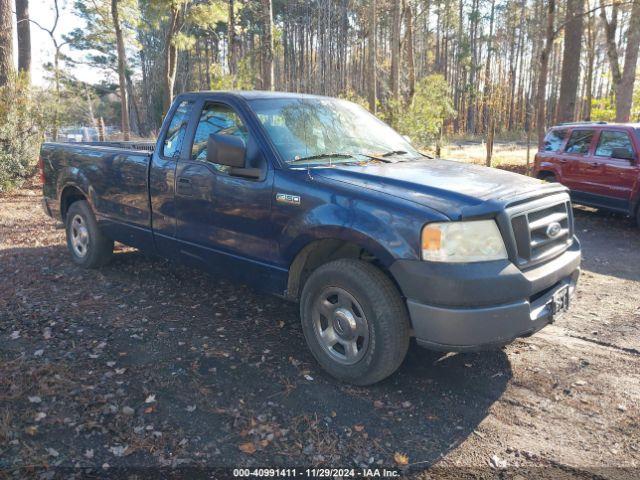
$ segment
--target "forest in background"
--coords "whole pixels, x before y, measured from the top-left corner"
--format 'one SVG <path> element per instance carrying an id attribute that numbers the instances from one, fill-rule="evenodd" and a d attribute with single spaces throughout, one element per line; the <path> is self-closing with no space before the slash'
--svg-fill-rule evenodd
<path id="1" fill-rule="evenodd" d="M 0 119 L 0 177 L 7 164 L 18 160 L 14 150 L 38 143 L 44 130 L 54 140 L 65 125 L 118 125 L 122 139 L 154 136 L 174 95 L 185 91 L 217 89 L 262 89 L 314 93 L 345 98 L 361 104 L 422 146 L 439 145 L 442 135 L 475 135 L 491 141 L 495 135 L 521 137 L 528 133 L 536 143 L 550 124 L 579 120 L 637 121 L 640 115 L 634 89 L 640 37 L 640 0 L 105 0 L 73 1 L 51 0 L 52 18 L 46 25 L 30 20 L 27 0 L 0 0 L 0 86 L 4 99 Z M 55 53 L 46 65 L 50 86 L 42 89 L 29 86 L 31 29 L 45 30 Z M 105 81 L 91 85 L 69 74 L 71 64 L 80 63 L 105 71 Z M 85 26 L 63 36 L 59 26 L 68 15 L 79 15 Z M 18 52 L 12 52 L 11 40 L 14 29 L 18 39 Z M 17 145 L 15 129 L 31 140 Z M 17 56 L 19 76 L 15 73 L 13 56 Z"/>

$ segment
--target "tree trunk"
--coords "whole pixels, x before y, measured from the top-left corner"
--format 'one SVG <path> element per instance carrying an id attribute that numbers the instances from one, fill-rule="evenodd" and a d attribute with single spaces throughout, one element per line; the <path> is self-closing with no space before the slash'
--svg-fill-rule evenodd
<path id="1" fill-rule="evenodd" d="M 391 34 L 391 96 L 393 100 L 397 102 L 399 98 L 399 78 L 400 60 L 401 52 L 400 48 L 401 10 L 401 0 L 395 0 L 391 3 L 393 4 Z"/>
<path id="2" fill-rule="evenodd" d="M 633 89 L 635 81 L 636 69 L 638 57 L 638 52 L 640 44 L 640 0 L 634 0 L 628 28 L 626 35 L 627 44 L 625 51 L 624 66 L 620 82 L 615 86 L 616 92 L 616 122 L 629 122 L 633 96 Z"/>
<path id="3" fill-rule="evenodd" d="M 20 72 L 25 72 L 28 77 L 30 75 L 31 55 L 31 45 L 30 26 L 28 8 L 28 0 L 15 0 L 16 9 L 17 25 L 18 55 L 18 68 Z"/>
<path id="4" fill-rule="evenodd" d="M 587 26 L 587 44 L 588 48 L 587 57 L 587 69 L 585 81 L 585 95 L 583 113 L 583 119 L 587 121 L 591 120 L 592 99 L 595 56 L 596 33 L 595 26 L 595 15 L 589 14 Z"/>
<path id="5" fill-rule="evenodd" d="M 473 0 L 470 21 L 470 37 L 471 59 L 469 78 L 469 93 L 467 109 L 467 132 L 474 133 L 476 128 L 475 122 L 476 94 L 477 87 L 476 82 L 476 76 L 478 67 L 477 34 L 478 36 L 479 8 L 479 0 Z"/>
<path id="6" fill-rule="evenodd" d="M 166 115 L 173 101 L 173 94 L 176 76 L 177 66 L 177 49 L 174 43 L 174 39 L 175 35 L 179 29 L 179 12 L 177 6 L 172 6 L 170 14 L 169 24 L 167 27 L 167 32 L 165 42 L 165 60 L 163 80 L 164 85 L 163 98 L 163 114 Z"/>
<path id="7" fill-rule="evenodd" d="M 558 114 L 557 118 L 559 122 L 570 122 L 575 119 L 576 109 L 576 101 L 580 69 L 580 64 L 583 29 L 583 20 L 584 0 L 567 0 L 566 13 L 564 43 L 560 90 L 560 94 L 558 104 Z"/>
<path id="8" fill-rule="evenodd" d="M 272 0 L 261 0 L 262 6 L 263 25 L 262 54 L 262 88 L 265 90 L 273 90 L 274 86 L 274 64 L 273 60 L 274 56 L 273 25 L 273 17 Z"/>
<path id="9" fill-rule="evenodd" d="M 607 54 L 610 62 L 611 74 L 614 84 L 618 84 L 621 79 L 619 60 L 615 36 L 616 36 L 617 24 L 619 7 L 617 2 L 614 2 L 612 8 L 612 20 L 609 22 L 606 15 L 604 0 L 600 0 L 600 15 L 604 25 L 605 31 L 605 37 L 607 48 Z"/>
<path id="10" fill-rule="evenodd" d="M 10 0 L 0 0 L 0 87 L 4 86 L 9 82 L 14 68 L 13 63 L 13 33 L 12 13 Z"/>
<path id="11" fill-rule="evenodd" d="M 555 0 L 547 0 L 546 39 L 540 55 L 540 62 L 538 76 L 538 83 L 536 97 L 536 124 L 538 140 L 538 144 L 541 145 L 544 138 L 546 127 L 546 93 L 547 79 L 549 63 L 549 59 L 555 36 L 554 28 L 555 8 Z"/>
<path id="12" fill-rule="evenodd" d="M 54 81 L 56 96 L 56 104 L 54 110 L 52 132 L 52 139 L 54 142 L 58 140 L 59 128 L 59 114 L 61 107 L 61 95 L 60 68 L 59 64 L 60 56 L 60 47 L 55 44 L 54 63 Z"/>
<path id="13" fill-rule="evenodd" d="M 487 47 L 487 51 L 485 71 L 485 82 L 483 96 L 483 121 L 485 130 L 488 136 L 493 134 L 490 130 L 489 125 L 491 122 L 490 116 L 493 116 L 492 107 L 492 93 L 491 70 L 491 62 L 493 46 L 493 39 L 495 15 L 495 0 L 492 0 L 491 7 L 489 33 Z M 491 155 L 488 155 L 487 160 L 488 167 L 490 165 Z"/>
<path id="14" fill-rule="evenodd" d="M 369 8 L 368 43 L 369 72 L 368 81 L 368 98 L 369 110 L 375 115 L 377 107 L 376 76 L 377 76 L 376 53 L 377 48 L 376 41 L 377 20 L 376 11 L 376 0 L 371 0 Z"/>
<path id="15" fill-rule="evenodd" d="M 118 0 L 111 0 L 111 11 L 113 24 L 116 40 L 118 63 L 118 67 L 119 85 L 121 101 L 121 128 L 124 141 L 130 141 L 129 107 L 128 96 L 126 81 L 126 56 L 123 36 L 121 26 L 119 22 Z"/>
<path id="16" fill-rule="evenodd" d="M 228 25 L 228 62 L 229 70 L 231 75 L 235 76 L 237 72 L 237 45 L 235 27 L 235 21 L 234 0 L 229 0 Z"/>
<path id="17" fill-rule="evenodd" d="M 415 90 L 415 76 L 414 53 L 414 46 L 413 44 L 414 40 L 413 15 L 411 1 L 407 0 L 405 8 L 406 47 L 407 61 L 408 87 L 407 104 L 411 103 Z"/>

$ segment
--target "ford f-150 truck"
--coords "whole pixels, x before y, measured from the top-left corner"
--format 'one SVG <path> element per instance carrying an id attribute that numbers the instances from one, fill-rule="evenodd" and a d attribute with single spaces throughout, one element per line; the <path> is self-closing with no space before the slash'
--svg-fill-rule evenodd
<path id="1" fill-rule="evenodd" d="M 347 101 L 318 96 L 268 92 L 203 92 L 178 95 L 165 120 L 155 146 L 143 143 L 43 144 L 40 161 L 46 213 L 66 224 L 67 241 L 73 262 L 88 269 L 104 265 L 111 257 L 115 241 L 214 272 L 232 276 L 255 288 L 299 302 L 303 334 L 314 357 L 327 372 L 343 381 L 366 386 L 393 374 L 404 359 L 412 335 L 421 346 L 446 351 L 467 351 L 500 346 L 538 331 L 568 306 L 580 272 L 581 247 L 574 234 L 571 203 L 565 187 L 500 170 L 426 157 L 395 131 L 362 108 Z"/>

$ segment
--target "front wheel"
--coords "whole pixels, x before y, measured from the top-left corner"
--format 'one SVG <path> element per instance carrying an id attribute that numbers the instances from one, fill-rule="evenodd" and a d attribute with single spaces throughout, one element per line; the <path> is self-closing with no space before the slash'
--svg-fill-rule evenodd
<path id="1" fill-rule="evenodd" d="M 374 384 L 392 374 L 402 363 L 409 346 L 410 326 L 406 307 L 396 287 L 384 273 L 371 264 L 356 259 L 340 259 L 323 265 L 313 272 L 303 287 L 300 306 L 303 331 L 310 350 L 321 366 L 330 374 L 339 380 L 358 385 Z"/>
<path id="2" fill-rule="evenodd" d="M 556 177 L 553 173 L 542 173 L 538 175 L 538 179 L 550 183 L 557 183 L 558 181 Z"/>
<path id="3" fill-rule="evenodd" d="M 76 201 L 69 208 L 66 214 L 66 227 L 67 245 L 72 257 L 74 263 L 85 268 L 96 268 L 105 265 L 111 258 L 113 251 L 114 244 L 113 240 L 107 238 L 100 230 L 94 215 L 88 202 L 84 201 Z"/>

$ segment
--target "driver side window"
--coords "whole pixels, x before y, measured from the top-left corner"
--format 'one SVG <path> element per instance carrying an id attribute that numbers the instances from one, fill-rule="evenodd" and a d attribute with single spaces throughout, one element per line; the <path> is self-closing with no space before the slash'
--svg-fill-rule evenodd
<path id="1" fill-rule="evenodd" d="M 248 136 L 248 132 L 242 121 L 235 111 L 229 107 L 224 105 L 212 103 L 206 103 L 203 107 L 195 134 L 191 154 L 191 159 L 198 161 L 206 161 L 207 157 L 207 147 L 208 139 L 211 134 L 221 134 L 237 136 L 241 138 L 246 142 Z M 226 174 L 230 167 L 217 164 L 212 164 L 216 169 Z"/>

